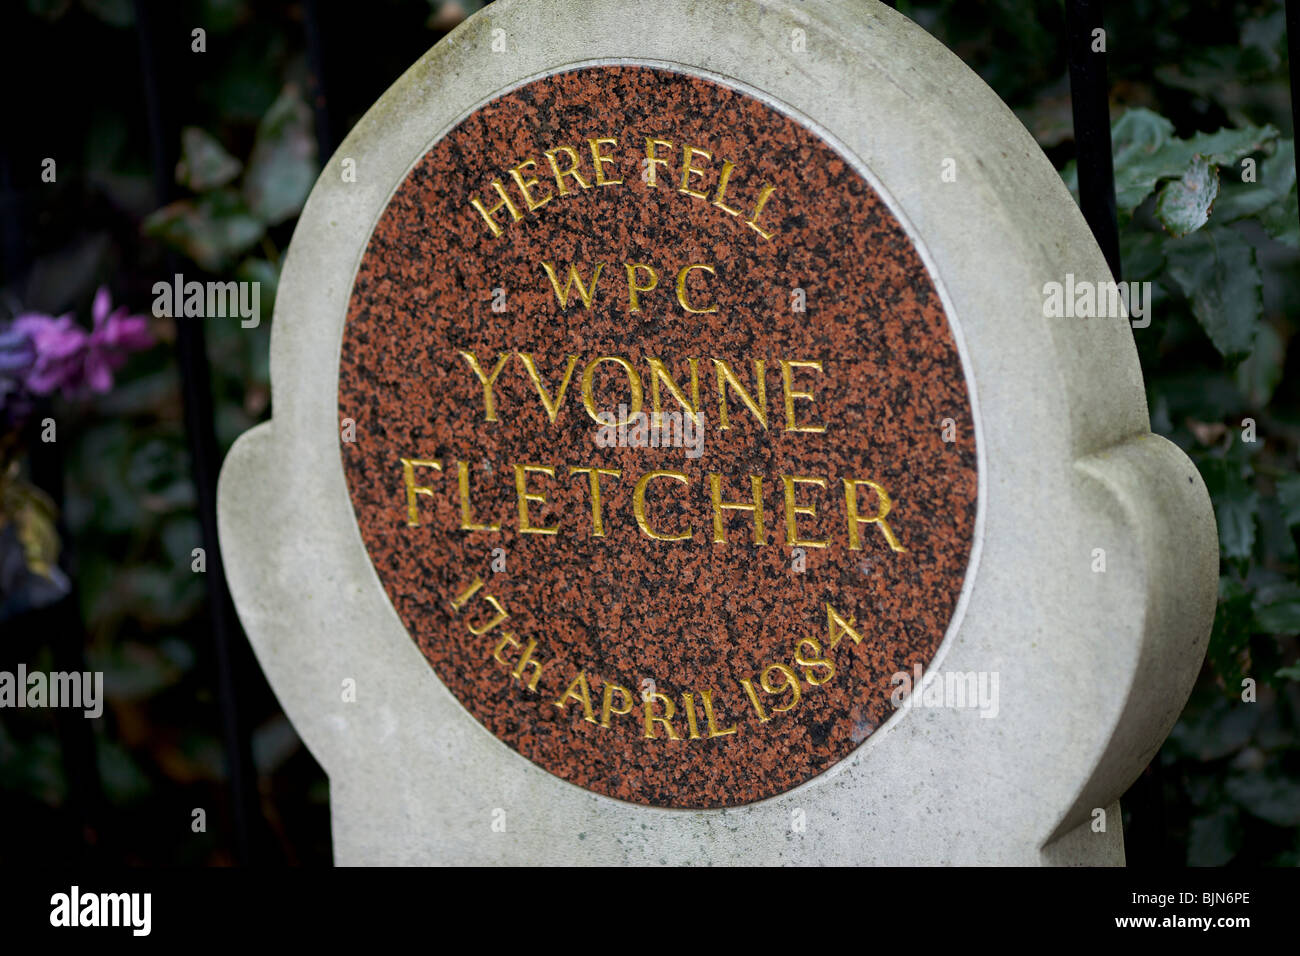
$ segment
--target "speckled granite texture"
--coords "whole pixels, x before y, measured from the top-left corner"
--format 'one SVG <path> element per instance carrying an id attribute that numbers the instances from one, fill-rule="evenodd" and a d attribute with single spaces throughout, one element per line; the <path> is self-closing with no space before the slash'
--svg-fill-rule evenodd
<path id="1" fill-rule="evenodd" d="M 892 715 L 891 676 L 929 663 L 945 634 L 966 573 L 976 513 L 976 452 L 966 384 L 938 294 L 903 229 L 857 172 L 815 134 L 752 97 L 705 80 L 643 67 L 594 67 L 551 76 L 492 101 L 456 127 L 417 163 L 379 219 L 354 283 L 341 355 L 339 415 L 356 421 L 356 442 L 341 446 L 347 483 L 367 551 L 400 617 L 442 681 L 487 730 L 547 771 L 601 794 L 658 807 L 720 807 L 752 802 L 794 787 L 841 760 Z M 582 373 L 599 356 L 622 356 L 636 370 L 650 411 L 650 357 L 658 357 L 684 389 L 696 357 L 704 422 L 703 456 L 690 458 L 682 448 L 597 447 L 598 428 L 582 405 Z M 860 551 L 849 548 L 843 484 L 845 478 L 879 482 L 894 502 L 887 520 L 905 551 L 892 550 L 878 525 L 860 525 Z M 753 393 L 756 358 L 765 361 L 767 429 L 729 392 L 730 429 L 720 432 L 714 359 L 725 360 Z M 827 487 L 799 486 L 799 504 L 817 504 L 817 515 L 798 517 L 799 537 L 828 540 L 825 549 L 807 548 L 804 572 L 793 568 L 781 474 L 825 478 Z M 752 514 L 725 511 L 726 544 L 714 543 L 710 474 L 720 474 L 723 500 L 748 500 L 751 475 L 762 476 L 764 545 L 754 546 Z M 593 305 L 560 307 L 541 262 L 553 262 L 562 282 L 571 261 L 589 282 L 595 262 L 604 262 Z M 793 402 L 797 421 L 826 425 L 825 433 L 788 433 L 780 363 L 782 359 L 822 362 L 823 373 L 796 368 L 793 387 L 816 397 Z M 637 477 L 654 470 L 680 471 L 687 483 L 659 477 L 646 488 L 646 522 L 663 533 L 691 531 L 689 540 L 652 540 L 638 527 L 632 501 Z M 627 377 L 616 363 L 602 362 L 592 378 L 596 407 L 612 410 L 629 398 Z M 549 396 L 557 397 L 570 354 L 578 358 L 553 423 L 516 352 L 531 355 Z M 573 146 L 587 189 L 569 177 L 560 196 L 544 150 Z M 487 373 L 509 352 L 493 390 L 498 421 L 485 421 L 483 389 L 460 352 L 473 352 Z M 515 463 L 553 467 L 527 476 L 529 521 L 557 535 L 520 534 Z M 649 263 L 659 284 L 629 313 L 625 262 Z M 498 211 L 495 237 L 469 200 L 498 201 L 491 180 L 500 179 L 522 217 Z M 463 531 L 456 462 L 467 461 L 474 522 L 499 522 L 501 531 Z M 409 526 L 401 458 L 438 461 L 444 470 L 416 466 L 418 527 Z M 619 470 L 601 481 L 603 537 L 595 537 L 588 478 L 573 467 Z M 647 137 L 672 142 L 652 189 L 642 173 Z M 508 170 L 528 158 L 535 199 L 554 198 L 529 211 Z M 530 639 L 541 671 L 535 691 L 511 674 Z M 677 303 L 676 275 L 687 264 L 710 264 L 687 278 L 688 303 L 718 311 L 691 315 Z M 684 145 L 705 150 L 689 183 L 705 200 L 680 192 Z M 856 628 L 829 650 L 827 603 Z M 601 148 L 610 185 L 597 185 L 588 141 L 615 138 Z M 723 160 L 735 164 L 724 200 L 739 216 L 714 205 Z M 488 593 L 510 617 L 479 636 L 467 628 L 489 622 Z M 765 183 L 776 187 L 757 219 L 770 240 L 746 223 Z M 584 719 L 581 685 L 558 707 L 581 671 L 587 682 L 595 722 Z M 711 691 L 716 728 L 736 732 L 710 737 L 701 691 Z M 672 740 L 664 723 L 645 724 L 645 698 L 657 718 L 673 703 Z M 451 601 L 477 578 L 484 584 L 457 612 Z M 615 710 L 631 709 L 600 725 L 606 684 Z M 875 514 L 876 498 L 865 486 L 858 494 L 864 516 Z M 798 704 L 784 682 L 785 665 L 800 679 Z M 505 572 L 492 570 L 494 548 L 504 548 Z M 694 740 L 683 694 L 696 712 Z M 765 721 L 743 687 L 749 679 Z M 807 311 L 793 310 L 801 288 Z"/>

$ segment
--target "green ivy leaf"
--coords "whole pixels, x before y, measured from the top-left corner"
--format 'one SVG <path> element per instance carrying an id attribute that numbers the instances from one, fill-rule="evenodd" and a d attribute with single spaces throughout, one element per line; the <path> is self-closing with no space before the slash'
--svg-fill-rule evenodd
<path id="1" fill-rule="evenodd" d="M 1151 279 L 1164 269 L 1165 259 L 1163 246 L 1165 238 L 1163 234 L 1152 230 L 1126 229 L 1121 231 L 1121 248 L 1124 277 L 1130 281 Z"/>
<path id="2" fill-rule="evenodd" d="M 67 11 L 71 5 L 71 0 L 26 0 L 27 9 L 33 14 L 52 22 L 62 17 Z"/>
<path id="3" fill-rule="evenodd" d="M 241 281 L 259 282 L 260 287 L 259 307 L 264 317 L 269 316 L 273 308 L 279 281 L 279 268 L 266 259 L 251 257 L 242 261 L 236 270 L 236 278 Z"/>
<path id="4" fill-rule="evenodd" d="M 1231 164 L 1274 143 L 1279 138 L 1279 131 L 1270 124 L 1261 127 L 1247 126 L 1235 129 L 1223 128 L 1214 133 L 1201 132 L 1184 141 L 1177 141 L 1181 150 L 1190 154 L 1203 156 L 1211 163 L 1218 166 Z"/>
<path id="5" fill-rule="evenodd" d="M 1147 109 L 1138 108 L 1128 110 L 1112 126 L 1111 134 L 1117 205 L 1123 211 L 1130 212 L 1149 195 L 1160 177 L 1159 168 L 1153 173 L 1151 166 L 1153 158 L 1158 156 L 1162 148 L 1173 136 L 1174 126 L 1169 120 Z M 1181 170 L 1173 168 L 1164 175 L 1175 175 Z"/>
<path id="6" fill-rule="evenodd" d="M 196 200 L 184 200 L 173 203 L 151 214 L 142 225 L 145 234 L 159 239 L 186 254 L 205 270 L 216 273 L 225 270 L 233 258 L 248 249 L 262 237 L 266 228 L 260 219 L 252 215 L 237 193 L 228 188 L 205 193 Z"/>
<path id="7" fill-rule="evenodd" d="M 1169 120 L 1149 110 L 1140 108 L 1128 110 L 1112 127 L 1112 149 L 1115 174 L 1117 206 L 1121 211 L 1131 213 L 1154 190 L 1160 181 L 1184 176 L 1198 156 L 1214 167 L 1232 163 L 1274 142 L 1280 134 L 1271 124 L 1261 127 L 1246 126 L 1238 129 L 1222 129 L 1214 133 L 1199 133 L 1186 140 L 1175 137 Z"/>
<path id="8" fill-rule="evenodd" d="M 1175 237 L 1182 237 L 1199 229 L 1209 220 L 1210 212 L 1219 190 L 1219 176 L 1217 167 L 1213 166 L 1204 157 L 1197 155 L 1181 177 L 1166 184 L 1160 191 L 1155 208 L 1156 216 L 1169 233 Z"/>
<path id="9" fill-rule="evenodd" d="M 176 181 L 197 193 L 225 185 L 234 179 L 242 169 L 242 164 L 225 150 L 219 141 L 200 128 L 190 126 L 182 130 L 182 156 L 176 167 Z"/>
<path id="10" fill-rule="evenodd" d="M 1300 524 L 1300 475 L 1292 474 L 1279 479 L 1276 484 L 1276 493 L 1278 500 L 1282 507 L 1283 515 L 1288 527 L 1294 527 Z"/>
<path id="11" fill-rule="evenodd" d="M 1261 278 L 1253 247 L 1236 231 L 1227 228 L 1206 229 L 1166 244 L 1168 272 L 1191 302 L 1192 311 L 1220 353 L 1229 358 L 1242 357 L 1252 351 L 1261 312 Z"/>
<path id="12" fill-rule="evenodd" d="M 1300 597 L 1294 596 L 1268 604 L 1257 610 L 1255 615 L 1256 629 L 1265 633 L 1283 635 L 1293 635 L 1300 634 Z"/>
<path id="13" fill-rule="evenodd" d="M 1204 816 L 1198 816 L 1192 820 L 1189 834 L 1187 852 L 1187 865 L 1195 867 L 1215 867 L 1225 865 L 1232 860 L 1240 847 L 1242 831 L 1239 810 L 1234 806 L 1223 806 Z"/>
<path id="14" fill-rule="evenodd" d="M 1255 773 L 1250 775 L 1230 777 L 1226 784 L 1227 793 L 1252 815 L 1278 826 L 1289 827 L 1300 825 L 1300 782 Z"/>
<path id="15" fill-rule="evenodd" d="M 295 84 L 287 84 L 259 124 L 243 187 L 244 196 L 252 213 L 268 225 L 275 225 L 298 215 L 315 180 L 317 173 L 316 142 L 313 134 L 311 111 Z"/>
<path id="16" fill-rule="evenodd" d="M 1300 247 L 1300 213 L 1297 208 L 1295 153 L 1294 139 L 1278 140 L 1275 152 L 1260 163 L 1253 182 L 1238 182 L 1234 179 L 1227 184 L 1221 200 L 1215 207 L 1215 214 L 1226 222 L 1255 215 L 1271 237 L 1293 247 Z"/>
<path id="17" fill-rule="evenodd" d="M 1282 378 L 1287 345 L 1279 332 L 1270 323 L 1260 323 L 1257 333 L 1254 348 L 1250 354 L 1238 367 L 1235 374 L 1237 386 L 1253 407 L 1261 408 L 1265 407 Z"/>
<path id="18" fill-rule="evenodd" d="M 117 741 L 102 735 L 96 735 L 96 745 L 97 764 L 106 800 L 113 806 L 125 806 L 143 799 L 151 791 L 151 783 L 130 752 Z"/>
<path id="19" fill-rule="evenodd" d="M 1260 710 L 1251 706 L 1244 706 L 1236 695 L 1226 698 L 1220 694 L 1213 694 L 1201 707 L 1191 702 L 1171 732 L 1170 740 L 1179 749 L 1202 762 L 1215 761 L 1238 752 L 1254 738 L 1260 721 Z M 1240 680 L 1231 683 L 1231 687 L 1240 687 Z"/>
<path id="20" fill-rule="evenodd" d="M 1244 674 L 1242 656 L 1249 644 L 1251 636 L 1252 602 L 1250 593 L 1240 584 L 1232 579 L 1220 578 L 1220 600 L 1213 624 L 1207 655 L 1214 672 L 1220 676 L 1229 688 L 1239 687 Z"/>
<path id="21" fill-rule="evenodd" d="M 1245 473 L 1248 467 L 1245 463 L 1219 458 L 1209 458 L 1201 462 L 1200 468 L 1215 509 L 1222 554 L 1229 559 L 1249 559 L 1255 539 L 1255 519 L 1259 506 L 1259 495 L 1248 481 Z"/>
<path id="22" fill-rule="evenodd" d="M 134 23 L 134 7 L 131 0 L 82 0 L 83 8 L 102 21 L 116 27 L 128 27 Z"/>

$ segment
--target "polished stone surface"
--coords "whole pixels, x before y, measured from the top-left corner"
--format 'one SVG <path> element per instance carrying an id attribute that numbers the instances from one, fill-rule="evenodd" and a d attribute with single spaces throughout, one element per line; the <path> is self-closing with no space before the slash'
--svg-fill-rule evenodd
<path id="1" fill-rule="evenodd" d="M 566 72 L 524 86 L 476 110 L 418 161 L 380 217 L 355 279 L 341 353 L 339 415 L 356 422 L 357 442 L 342 445 L 348 484 L 366 549 L 410 634 L 457 699 L 496 736 L 552 773 L 609 797 L 669 807 L 726 807 L 771 796 L 820 773 L 855 748 L 895 713 L 893 676 L 928 666 L 951 621 L 970 555 L 977 487 L 975 437 L 965 379 L 939 295 L 903 228 L 860 173 L 821 137 L 753 97 L 707 80 L 658 69 L 602 66 Z M 584 370 L 600 355 L 625 358 L 593 366 L 592 406 L 616 414 L 639 393 L 652 411 L 651 357 L 658 357 L 701 417 L 700 447 L 603 447 L 583 400 Z M 893 547 L 878 523 L 858 523 L 850 540 L 843 479 L 869 479 L 887 490 Z M 763 361 L 765 426 L 728 387 L 728 429 L 721 429 L 715 358 L 726 362 L 753 398 Z M 709 475 L 718 474 L 721 501 L 753 503 L 752 476 L 762 477 L 762 545 L 755 545 L 754 513 L 724 508 L 725 543 L 715 542 Z M 596 263 L 603 263 L 590 309 L 573 289 L 564 309 L 541 263 L 550 261 L 562 285 L 573 262 L 589 288 Z M 781 475 L 818 478 L 796 486 L 795 538 L 827 543 L 793 552 Z M 652 531 L 684 540 L 651 540 L 634 519 L 637 477 L 655 470 L 677 472 L 646 485 L 645 521 Z M 551 468 L 526 474 L 530 524 L 556 534 L 520 531 L 514 463 Z M 469 201 L 499 202 L 491 180 L 502 179 L 521 219 L 500 208 L 491 225 Z M 409 482 L 433 493 L 417 497 L 416 527 L 410 527 L 402 458 L 440 463 L 413 467 Z M 457 463 L 465 461 L 473 524 L 501 530 L 463 530 Z M 588 473 L 570 474 L 573 467 L 616 470 L 600 479 L 601 527 L 595 526 Z M 505 354 L 489 409 L 465 351 L 488 377 Z M 878 515 L 881 500 L 869 485 L 854 489 L 860 516 Z M 538 208 L 531 210 L 505 169 L 531 158 L 521 173 Z M 632 277 L 643 290 L 631 312 L 626 263 L 646 263 Z M 709 266 L 688 274 L 683 309 L 673 279 L 689 263 Z M 551 416 L 519 353 L 530 357 L 556 415 Z M 659 139 L 654 181 L 645 172 L 646 138 Z M 555 164 L 578 173 L 557 181 L 544 153 L 565 145 Z M 790 367 L 791 406 L 786 409 L 782 359 L 820 364 Z M 494 596 L 510 617 L 479 635 L 496 613 L 484 596 Z M 853 628 L 828 630 L 828 604 Z M 599 183 L 588 141 L 598 136 L 602 163 Z M 477 580 L 484 582 L 457 610 L 452 601 Z M 515 666 L 531 638 L 535 666 Z M 664 410 L 682 408 L 657 381 Z"/>

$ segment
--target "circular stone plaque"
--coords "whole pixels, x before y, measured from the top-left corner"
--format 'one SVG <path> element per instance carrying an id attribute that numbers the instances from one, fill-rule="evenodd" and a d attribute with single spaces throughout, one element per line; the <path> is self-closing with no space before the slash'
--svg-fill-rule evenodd
<path id="1" fill-rule="evenodd" d="M 663 807 L 724 807 L 769 798 L 829 769 L 880 728 L 936 653 L 955 614 L 969 562 L 977 507 L 976 435 L 961 361 L 937 289 L 908 233 L 850 159 L 806 124 L 723 82 L 646 65 L 578 67 L 522 85 L 476 109 L 417 161 L 378 219 L 354 280 L 342 345 L 339 398 L 345 475 L 364 544 L 397 613 L 444 685 L 491 734 L 549 772 L 604 796 Z"/>

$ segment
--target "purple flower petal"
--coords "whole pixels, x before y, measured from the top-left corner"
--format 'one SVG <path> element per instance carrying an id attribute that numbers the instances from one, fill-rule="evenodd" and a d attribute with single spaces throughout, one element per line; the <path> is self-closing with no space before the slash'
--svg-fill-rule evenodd
<path id="1" fill-rule="evenodd" d="M 111 309 L 111 299 L 107 286 L 101 286 L 97 291 L 93 303 L 92 310 L 93 328 L 98 329 L 108 316 Z"/>
<path id="2" fill-rule="evenodd" d="M 113 379 L 109 361 L 103 354 L 91 351 L 86 354 L 84 365 L 84 381 L 86 386 L 92 390 L 101 394 L 109 391 L 112 387 Z M 65 390 L 65 397 L 74 397 Z"/>

